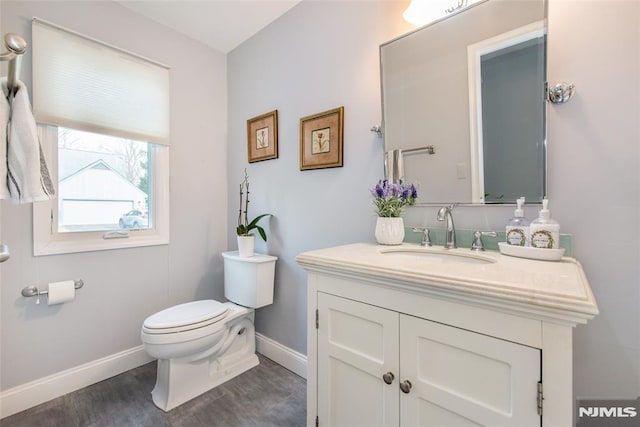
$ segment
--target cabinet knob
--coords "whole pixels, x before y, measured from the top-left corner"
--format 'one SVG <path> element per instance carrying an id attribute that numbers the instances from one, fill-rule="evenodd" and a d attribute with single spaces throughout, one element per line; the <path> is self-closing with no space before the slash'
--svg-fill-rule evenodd
<path id="1" fill-rule="evenodd" d="M 406 394 L 408 394 L 410 391 L 412 387 L 412 385 L 410 381 L 408 380 L 406 380 L 400 383 L 400 389 Z"/>
<path id="2" fill-rule="evenodd" d="M 392 383 L 394 379 L 395 378 L 393 373 L 391 372 L 386 372 L 382 377 L 385 383 L 388 384 L 392 384 Z"/>

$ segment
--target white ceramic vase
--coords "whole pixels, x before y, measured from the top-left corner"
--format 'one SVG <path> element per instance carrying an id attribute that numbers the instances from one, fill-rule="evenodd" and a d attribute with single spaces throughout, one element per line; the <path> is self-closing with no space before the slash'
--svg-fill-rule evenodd
<path id="1" fill-rule="evenodd" d="M 403 219 L 402 217 L 378 217 L 377 219 L 375 233 L 376 240 L 378 244 L 387 245 L 398 245 L 402 244 L 404 237 L 404 232 L 405 234 Z"/>
<path id="2" fill-rule="evenodd" d="M 250 235 L 243 236 L 239 235 L 237 236 L 239 257 L 250 257 L 254 256 L 255 239 L 254 235 L 250 234 Z"/>

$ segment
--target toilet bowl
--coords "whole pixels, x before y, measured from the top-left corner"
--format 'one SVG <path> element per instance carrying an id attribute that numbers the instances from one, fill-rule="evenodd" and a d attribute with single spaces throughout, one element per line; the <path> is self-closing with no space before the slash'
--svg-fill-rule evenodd
<path id="1" fill-rule="evenodd" d="M 225 297 L 231 301 L 200 300 L 170 307 L 148 317 L 143 323 L 141 337 L 145 351 L 151 356 L 158 359 L 157 378 L 152 394 L 154 404 L 167 412 L 259 364 L 255 348 L 254 309 L 271 304 L 273 300 L 273 287 L 276 257 L 258 254 L 249 258 L 240 258 L 236 252 L 223 252 L 225 272 Z"/>

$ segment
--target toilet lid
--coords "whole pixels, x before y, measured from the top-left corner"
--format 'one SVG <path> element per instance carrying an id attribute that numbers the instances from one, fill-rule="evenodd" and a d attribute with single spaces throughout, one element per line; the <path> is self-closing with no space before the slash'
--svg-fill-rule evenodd
<path id="1" fill-rule="evenodd" d="M 177 328 L 206 322 L 210 325 L 216 318 L 220 319 L 223 318 L 228 310 L 227 305 L 214 300 L 201 300 L 178 305 L 163 310 L 147 318 L 144 322 L 144 327 L 148 329 L 162 329 Z"/>

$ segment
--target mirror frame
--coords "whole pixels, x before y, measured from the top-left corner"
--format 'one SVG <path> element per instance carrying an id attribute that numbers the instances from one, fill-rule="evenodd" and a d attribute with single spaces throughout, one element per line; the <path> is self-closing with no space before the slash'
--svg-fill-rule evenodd
<path id="1" fill-rule="evenodd" d="M 543 22 L 542 31 L 545 37 L 544 84 L 543 120 L 542 126 L 543 134 L 542 142 L 544 151 L 543 158 L 543 178 L 541 199 L 546 198 L 548 194 L 548 107 L 549 103 L 548 96 L 548 76 L 547 57 L 548 29 L 548 0 L 541 0 L 543 9 L 542 19 L 536 22 Z M 459 14 L 464 13 L 491 0 L 481 0 L 462 9 L 453 12 L 441 18 L 418 27 L 381 44 L 379 48 L 380 85 L 382 121 L 380 127 L 383 140 L 383 149 L 386 158 L 387 148 L 387 143 L 385 129 L 385 109 L 382 52 L 383 48 L 399 40 L 403 39 L 434 25 L 450 19 Z M 422 202 L 418 198 L 414 206 L 439 206 L 452 203 L 456 206 L 471 207 L 509 207 L 516 206 L 516 200 L 503 203 L 495 202 Z M 474 145 L 474 138 L 477 145 L 477 139 L 472 135 L 478 132 L 477 123 L 477 110 L 470 110 L 470 125 L 469 146 Z M 527 200 L 525 205 L 540 205 L 543 200 Z M 472 159 L 475 154 L 471 153 Z"/>

